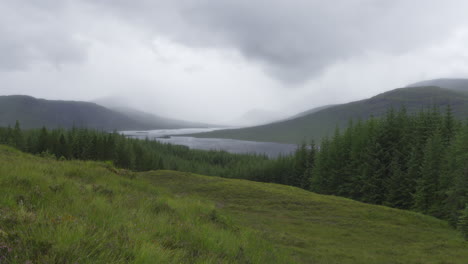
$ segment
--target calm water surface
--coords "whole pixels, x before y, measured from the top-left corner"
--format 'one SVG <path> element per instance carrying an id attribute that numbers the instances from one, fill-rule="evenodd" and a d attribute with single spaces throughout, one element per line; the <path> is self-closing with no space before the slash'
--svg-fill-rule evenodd
<path id="1" fill-rule="evenodd" d="M 186 146 L 192 149 L 211 150 L 223 150 L 232 153 L 248 153 L 265 154 L 272 158 L 278 157 L 280 155 L 287 155 L 293 153 L 297 147 L 295 144 L 285 144 L 269 142 L 265 142 L 247 141 L 230 139 L 208 138 L 197 138 L 185 136 L 176 136 L 187 134 L 213 131 L 219 129 L 217 128 L 193 129 L 190 128 L 186 129 L 169 129 L 161 130 L 139 131 L 121 131 L 122 134 L 131 137 L 143 139 L 147 138 L 151 140 L 156 140 L 160 142 Z"/>

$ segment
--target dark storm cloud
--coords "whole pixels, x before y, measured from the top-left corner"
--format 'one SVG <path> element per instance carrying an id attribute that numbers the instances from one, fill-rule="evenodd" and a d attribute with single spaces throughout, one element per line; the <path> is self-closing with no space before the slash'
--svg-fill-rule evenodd
<path id="1" fill-rule="evenodd" d="M 331 66 L 371 53 L 377 53 L 397 55 L 409 53 L 441 41 L 452 35 L 456 29 L 466 28 L 468 1 L 442 0 L 334 0 L 330 1 L 304 0 L 166 0 L 52 0 L 30 1 L 2 0 L 0 7 L 0 56 L 0 69 L 15 69 L 27 67 L 31 63 L 44 61 L 56 65 L 83 61 L 86 57 L 86 47 L 75 34 L 74 30 L 81 20 L 95 20 L 96 25 L 100 23 L 100 16 L 108 16 L 149 33 L 148 38 L 163 36 L 192 48 L 202 47 L 234 49 L 251 61 L 258 63 L 270 76 L 288 83 L 300 83 L 317 77 Z M 84 8 L 90 12 L 77 15 Z"/>
<path id="2" fill-rule="evenodd" d="M 24 70 L 33 63 L 47 63 L 57 66 L 66 63 L 73 63 L 82 61 L 86 57 L 85 46 L 73 34 L 73 29 L 67 24 L 64 1 L 12 1 L 6 0 L 1 2 L 0 7 L 0 71 Z"/>
<path id="3" fill-rule="evenodd" d="M 316 76 L 333 64 L 372 52 L 399 54 L 410 52 L 442 40 L 450 35 L 460 26 L 466 26 L 466 16 L 464 11 L 468 6 L 465 1 L 415 0 L 411 1 L 401 0 L 390 1 L 370 0 L 343 0 L 325 1 L 303 0 L 217 0 L 129 1 L 118 1 L 102 0 L 98 2 L 104 9 L 118 14 L 155 31 L 166 35 L 189 46 L 202 46 L 234 48 L 239 51 L 247 58 L 261 63 L 265 70 L 273 76 L 287 82 L 301 82 Z"/>
<path id="4" fill-rule="evenodd" d="M 334 104 L 365 98 L 387 90 L 420 80 L 445 77 L 467 77 L 468 1 L 445 0 L 243 0 L 0 0 L 0 94 L 25 94 L 53 99 L 91 100 L 107 96 L 121 96 L 134 107 L 159 114 L 211 123 L 226 122 L 253 108 L 267 109 L 291 114 L 325 104 Z"/>

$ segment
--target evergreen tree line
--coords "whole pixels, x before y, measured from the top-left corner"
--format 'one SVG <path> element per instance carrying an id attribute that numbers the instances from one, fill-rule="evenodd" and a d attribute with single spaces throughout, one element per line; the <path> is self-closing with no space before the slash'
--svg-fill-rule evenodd
<path id="1" fill-rule="evenodd" d="M 320 193 L 342 196 L 369 203 L 412 210 L 447 220 L 453 225 L 466 218 L 468 214 L 463 212 L 468 202 L 468 123 L 455 120 L 449 106 L 444 114 L 436 108 L 409 115 L 403 107 L 399 112 L 392 109 L 388 111 L 385 117 L 379 119 L 371 118 L 366 121 L 351 122 L 346 130 L 342 133 L 337 130 L 333 137 L 324 139 L 317 154 L 311 176 L 310 190 Z"/>
<path id="2" fill-rule="evenodd" d="M 74 128 L 69 130 L 59 129 L 49 130 L 45 128 L 39 129 L 22 131 L 18 122 L 14 127 L 0 128 L 0 144 L 10 145 L 28 153 L 52 155 L 59 159 L 73 160 L 71 159 L 105 161 L 112 161 L 115 166 L 135 171 L 143 171 L 165 169 L 182 171 L 229 178 L 236 178 L 267 182 L 274 182 L 308 188 L 309 177 L 302 173 L 301 168 L 294 156 L 286 156 L 273 160 L 264 155 L 242 154 L 234 154 L 223 151 L 215 151 L 193 150 L 185 146 L 166 144 L 151 140 L 144 140 L 129 138 L 117 133 L 110 133 L 82 128 Z M 302 158 L 304 162 L 312 159 Z"/>
<path id="3" fill-rule="evenodd" d="M 192 150 L 187 147 L 161 143 L 156 141 L 128 138 L 117 133 L 110 133 L 82 128 L 49 130 L 45 128 L 33 130 L 22 131 L 18 122 L 15 127 L 0 128 L 0 144 L 6 144 L 33 154 L 49 153 L 59 159 L 71 159 L 112 161 L 116 166 L 136 171 L 167 169 L 217 176 L 291 185 L 319 193 L 337 195 L 369 203 L 416 211 L 446 220 L 454 226 L 458 224 L 468 238 L 468 135 L 468 122 L 456 121 L 449 106 L 443 114 L 436 108 L 409 115 L 404 108 L 397 111 L 391 108 L 383 118 L 371 118 L 366 121 L 351 122 L 341 134 L 338 128 L 332 138 L 325 138 L 319 146 L 302 144 L 293 155 L 270 159 L 264 155 L 233 154 L 222 151 L 212 151 Z"/>

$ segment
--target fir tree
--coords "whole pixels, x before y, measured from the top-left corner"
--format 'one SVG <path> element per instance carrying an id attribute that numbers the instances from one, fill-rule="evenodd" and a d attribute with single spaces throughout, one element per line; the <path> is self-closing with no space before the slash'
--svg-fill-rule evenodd
<path id="1" fill-rule="evenodd" d="M 441 171 L 443 156 L 443 144 L 440 132 L 436 131 L 432 137 L 428 141 L 424 152 L 423 163 L 422 161 L 421 172 L 422 176 L 417 183 L 416 192 L 414 198 L 414 207 L 416 210 L 424 213 L 437 214 L 436 204 L 439 200 L 437 196 L 439 189 L 439 176 Z"/>
<path id="2" fill-rule="evenodd" d="M 462 235 L 465 240 L 468 241 L 468 205 L 466 205 L 465 208 L 459 218 L 458 224 L 458 228 Z"/>

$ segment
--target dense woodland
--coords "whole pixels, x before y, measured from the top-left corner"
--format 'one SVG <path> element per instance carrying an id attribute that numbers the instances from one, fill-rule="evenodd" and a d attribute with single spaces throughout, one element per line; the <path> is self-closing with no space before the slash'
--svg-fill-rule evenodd
<path id="1" fill-rule="evenodd" d="M 321 193 L 347 197 L 364 202 L 417 211 L 443 219 L 465 231 L 468 237 L 468 142 L 468 122 L 459 121 L 453 117 L 450 106 L 442 113 L 436 108 L 409 115 L 404 108 L 398 111 L 390 109 L 385 117 L 353 122 L 341 134 L 338 128 L 333 137 L 324 139 L 319 146 L 302 144 L 294 155 L 270 159 L 262 155 L 243 155 L 217 151 L 192 150 L 186 147 L 160 143 L 155 141 L 132 139 L 116 133 L 110 133 L 78 128 L 67 130 L 58 129 L 52 130 L 43 129 L 22 131 L 18 122 L 14 128 L 0 128 L 0 144 L 7 144 L 30 153 L 53 156 L 59 159 L 75 159 L 112 161 L 116 166 L 137 171 L 160 169 L 169 169 L 232 178 L 237 178 L 291 185 Z"/>
<path id="2" fill-rule="evenodd" d="M 381 119 L 371 119 L 365 122 L 351 123 L 348 129 L 341 134 L 337 131 L 332 138 L 323 140 L 312 169 L 310 189 L 315 192 L 343 196 L 369 203 L 380 204 L 397 208 L 413 210 L 447 220 L 453 225 L 466 217 L 461 215 L 468 202 L 468 123 L 454 120 L 449 106 L 444 114 L 436 108 L 413 115 L 408 115 L 404 108 L 397 112 L 392 109 Z"/>
<path id="3" fill-rule="evenodd" d="M 241 178 L 260 181 L 277 181 L 288 185 L 294 181 L 277 177 L 268 177 L 268 173 L 274 172 L 266 169 L 276 164 L 285 164 L 285 171 L 289 171 L 293 161 L 293 157 L 286 157 L 271 161 L 266 155 L 249 155 L 233 154 L 223 151 L 214 151 L 192 150 L 184 146 L 166 144 L 155 141 L 129 138 L 117 133 L 110 133 L 82 128 L 74 128 L 69 130 L 59 129 L 49 130 L 45 128 L 33 130 L 22 131 L 18 122 L 13 128 L 0 128 L 0 144 L 6 144 L 17 148 L 23 151 L 44 156 L 52 156 L 58 159 L 72 159 L 89 160 L 110 161 L 118 167 L 136 171 L 142 171 L 164 169 L 174 170 L 197 173 L 207 175 L 214 175 L 229 178 Z"/>

